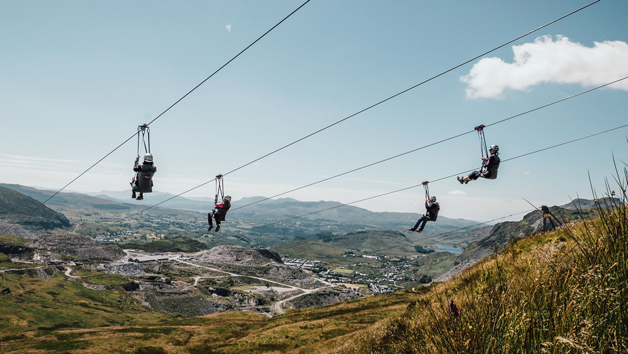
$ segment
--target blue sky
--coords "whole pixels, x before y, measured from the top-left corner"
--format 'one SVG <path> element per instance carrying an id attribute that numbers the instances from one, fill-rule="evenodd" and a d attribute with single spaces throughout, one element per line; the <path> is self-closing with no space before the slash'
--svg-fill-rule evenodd
<path id="1" fill-rule="evenodd" d="M 158 169 L 154 189 L 176 194 L 228 171 L 591 2 L 587 1 L 344 1 L 314 0 L 152 125 L 153 152 Z M 295 1 L 187 1 L 107 1 L 0 1 L 0 126 L 4 136 L 0 143 L 0 181 L 55 189 L 61 187 L 132 134 L 138 125 L 149 121 L 303 2 Z M 628 3 L 621 0 L 605 0 L 491 54 L 482 69 L 478 60 L 227 177 L 226 192 L 234 197 L 268 196 L 364 165 L 536 107 L 576 93 L 608 79 L 628 76 L 627 60 L 622 60 L 628 35 L 625 19 Z M 612 171 L 611 153 L 628 162 L 627 129 L 503 164 L 497 181 L 478 181 L 462 187 L 453 179 L 432 184 L 430 190 L 441 200 L 442 216 L 486 220 L 529 208 L 522 197 L 538 204 L 564 203 L 577 195 L 590 196 L 587 171 L 599 188 Z M 627 123 L 628 87 L 603 89 L 485 130 L 489 144 L 500 144 L 502 159 Z M 478 140 L 469 135 L 287 196 L 302 200 L 330 200 L 349 202 L 473 168 L 479 165 Z M 67 189 L 75 191 L 127 190 L 136 148 L 132 140 Z M 357 204 L 370 210 L 422 212 L 422 190 L 418 189 Z M 502 89 L 496 97 L 468 96 L 469 83 L 460 79 L 471 73 L 477 67 L 477 85 L 488 92 Z M 513 45 L 526 50 L 522 64 L 513 66 Z M 185 195 L 190 197 L 213 196 L 213 184 Z M 593 49 L 596 42 L 610 44 Z M 150 196 L 140 203 L 150 205 Z"/>

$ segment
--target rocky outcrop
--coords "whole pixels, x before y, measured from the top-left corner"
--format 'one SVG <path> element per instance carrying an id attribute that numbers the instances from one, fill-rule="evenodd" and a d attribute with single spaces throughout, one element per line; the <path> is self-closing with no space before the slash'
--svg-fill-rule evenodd
<path id="1" fill-rule="evenodd" d="M 329 290 L 324 290 L 314 293 L 301 296 L 289 303 L 290 306 L 297 309 L 301 309 L 311 307 L 317 307 L 326 306 L 341 302 L 353 300 L 361 297 L 362 296 L 355 291 L 350 289 L 327 289 Z"/>
<path id="2" fill-rule="evenodd" d="M 29 239 L 33 239 L 37 237 L 19 225 L 0 220 L 0 235 L 5 234 L 17 237 L 25 238 Z"/>
<path id="3" fill-rule="evenodd" d="M 119 274 L 125 276 L 143 276 L 147 275 L 145 268 L 149 266 L 147 265 L 135 263 L 109 263 L 105 264 L 101 264 L 96 267 L 95 270 L 102 272 L 106 274 Z"/>
<path id="4" fill-rule="evenodd" d="M 202 316 L 220 312 L 224 312 L 233 309 L 233 306 L 229 304 L 217 303 L 210 301 L 201 295 L 189 296 L 162 297 L 151 293 L 144 294 L 145 301 L 150 304 L 150 307 L 156 310 L 172 313 L 176 313 L 188 317 Z"/>
<path id="5" fill-rule="evenodd" d="M 281 263 L 281 258 L 278 253 L 270 250 L 262 249 L 252 249 L 244 247 L 221 245 L 206 251 L 202 251 L 196 254 L 196 258 L 203 262 L 218 264 L 227 264 L 243 266 L 263 266 Z"/>
<path id="6" fill-rule="evenodd" d="M 49 251 L 63 255 L 83 258 L 88 259 L 117 259 L 125 254 L 119 246 L 108 246 L 100 245 L 88 236 L 76 235 L 44 235 L 34 240 L 33 245 L 37 249 Z"/>

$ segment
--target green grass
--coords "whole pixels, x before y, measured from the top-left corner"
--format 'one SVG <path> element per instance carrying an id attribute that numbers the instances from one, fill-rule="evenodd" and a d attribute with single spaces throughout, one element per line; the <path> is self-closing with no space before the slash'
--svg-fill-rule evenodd
<path id="1" fill-rule="evenodd" d="M 417 276 L 420 275 L 426 275 L 435 278 L 453 268 L 458 256 L 447 252 L 433 252 L 424 256 L 418 257 L 412 261 L 412 264 L 418 267 L 415 272 Z"/>
<path id="2" fill-rule="evenodd" d="M 333 269 L 331 272 L 338 274 L 345 275 L 352 275 L 356 272 L 353 270 L 349 269 L 335 268 L 337 269 Z"/>
<path id="3" fill-rule="evenodd" d="M 4 245 L 19 246 L 27 247 L 29 240 L 27 239 L 22 238 L 14 236 L 3 234 L 1 235 L 0 236 L 0 245 Z"/>
<path id="4" fill-rule="evenodd" d="M 4 296 L 0 302 L 0 313 L 4 313 L 0 318 L 0 337 L 7 335 L 14 335 L 31 331 L 49 332 L 65 328 L 87 328 L 134 323 L 146 323 L 169 317 L 164 315 L 153 313 L 142 306 L 125 292 L 121 290 L 96 291 L 85 288 L 80 282 L 67 281 L 63 275 L 57 273 L 54 277 L 47 279 L 41 279 L 13 274 L 3 274 L 2 278 L 2 288 L 9 287 L 12 292 L 12 296 Z M 101 281 L 106 284 L 111 281 Z"/>

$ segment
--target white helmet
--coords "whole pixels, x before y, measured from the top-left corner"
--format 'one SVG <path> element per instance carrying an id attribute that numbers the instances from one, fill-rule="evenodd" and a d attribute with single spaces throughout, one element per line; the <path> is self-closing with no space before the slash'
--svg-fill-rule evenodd
<path id="1" fill-rule="evenodd" d="M 144 162 L 152 163 L 153 161 L 153 155 L 149 153 L 145 154 L 144 158 Z"/>
<path id="2" fill-rule="evenodd" d="M 230 202 L 231 202 L 231 196 L 225 196 L 224 199 Z"/>
<path id="3" fill-rule="evenodd" d="M 436 200 L 437 200 L 435 196 L 431 196 L 430 201 L 432 202 L 436 202 Z"/>
<path id="4" fill-rule="evenodd" d="M 499 146 L 497 145 L 491 145 L 489 149 L 490 150 L 500 151 L 499 150 Z"/>

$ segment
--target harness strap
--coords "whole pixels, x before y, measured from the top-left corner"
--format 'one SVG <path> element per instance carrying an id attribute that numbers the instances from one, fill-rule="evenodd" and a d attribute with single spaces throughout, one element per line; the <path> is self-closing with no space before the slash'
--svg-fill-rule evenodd
<path id="1" fill-rule="evenodd" d="M 215 180 L 216 182 L 216 195 L 219 195 L 221 199 L 220 200 L 224 199 L 224 180 L 222 175 L 220 174 L 218 175 L 217 175 Z"/>
<path id="2" fill-rule="evenodd" d="M 143 125 L 138 126 L 137 133 L 138 138 L 137 147 L 137 155 L 139 158 L 140 154 L 140 139 L 144 145 L 144 149 L 145 153 L 150 153 L 150 130 L 147 124 L 143 124 Z M 141 139 L 140 137 L 141 134 Z"/>
<path id="3" fill-rule="evenodd" d="M 481 156 L 484 157 L 489 158 L 490 156 L 487 145 L 484 132 L 485 125 L 480 125 L 473 128 L 477 131 L 480 143 Z M 482 164 L 480 171 L 484 171 L 484 165 Z"/>
<path id="4" fill-rule="evenodd" d="M 429 181 L 423 181 L 422 184 L 424 188 L 425 192 L 425 196 L 427 200 L 430 200 L 429 186 L 428 185 Z"/>

